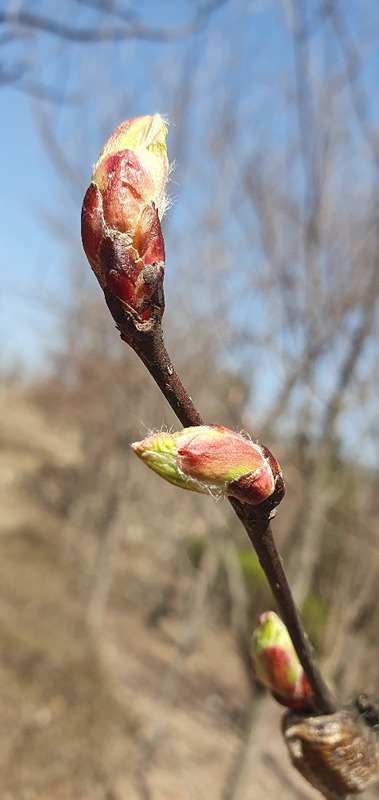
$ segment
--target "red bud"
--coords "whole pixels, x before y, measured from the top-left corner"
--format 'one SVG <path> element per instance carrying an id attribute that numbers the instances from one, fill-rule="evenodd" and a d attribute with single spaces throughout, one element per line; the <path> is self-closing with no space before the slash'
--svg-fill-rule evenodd
<path id="1" fill-rule="evenodd" d="M 118 127 L 105 145 L 95 166 L 91 184 L 85 195 L 82 211 L 82 239 L 84 249 L 90 264 L 105 294 L 108 305 L 125 338 L 125 325 L 130 322 L 141 331 L 146 330 L 162 317 L 164 308 L 163 283 L 165 252 L 160 220 L 165 208 L 165 188 L 168 175 L 168 163 L 165 142 L 167 130 L 165 123 L 159 115 L 131 119 Z"/>

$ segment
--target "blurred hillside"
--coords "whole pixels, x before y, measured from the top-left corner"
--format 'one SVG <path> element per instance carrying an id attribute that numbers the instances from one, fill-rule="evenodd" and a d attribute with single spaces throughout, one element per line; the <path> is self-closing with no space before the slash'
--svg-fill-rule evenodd
<path id="1" fill-rule="evenodd" d="M 140 433 L 136 419 L 169 420 L 163 403 L 132 353 L 116 348 L 112 357 L 99 347 L 99 325 L 76 354 L 61 351 L 49 378 L 27 385 L 8 378 L 1 393 L 0 461 L 1 495 L 1 690 L 0 783 L 4 800 L 71 800 L 132 800 L 206 797 L 212 800 L 264 800 L 278 792 L 283 799 L 318 797 L 291 769 L 279 732 L 280 708 L 255 687 L 248 660 L 249 635 L 258 612 L 273 606 L 260 568 L 227 504 L 177 490 L 146 471 L 127 446 Z M 336 448 L 325 467 L 331 495 L 317 540 L 312 583 L 300 599 L 305 623 L 343 702 L 358 691 L 378 691 L 378 612 L 375 587 L 378 579 L 378 477 L 339 456 Z M 274 527 L 295 587 L 301 568 L 301 519 L 304 515 L 303 443 L 273 442 L 287 475 L 288 493 Z M 215 396 L 205 361 L 183 365 L 210 416 L 237 428 L 246 427 L 248 393 L 239 375 L 218 373 L 218 390 Z M 364 796 L 377 797 L 375 788 Z"/>

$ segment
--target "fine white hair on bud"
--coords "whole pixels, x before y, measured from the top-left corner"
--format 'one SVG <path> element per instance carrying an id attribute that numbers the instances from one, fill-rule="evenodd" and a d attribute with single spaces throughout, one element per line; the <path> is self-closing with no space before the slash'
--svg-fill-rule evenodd
<path id="1" fill-rule="evenodd" d="M 203 493 L 209 493 L 216 498 L 231 496 L 251 505 L 258 505 L 274 497 L 273 506 L 277 504 L 285 493 L 281 469 L 277 461 L 266 447 L 256 444 L 245 436 L 219 425 L 201 425 L 187 428 L 176 432 L 160 432 L 151 434 L 140 442 L 136 442 L 131 446 L 135 452 L 149 467 L 166 480 L 182 488 Z"/>

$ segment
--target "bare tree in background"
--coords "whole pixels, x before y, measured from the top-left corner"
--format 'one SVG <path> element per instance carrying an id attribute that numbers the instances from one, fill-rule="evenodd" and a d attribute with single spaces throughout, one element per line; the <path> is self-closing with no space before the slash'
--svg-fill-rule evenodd
<path id="1" fill-rule="evenodd" d="M 280 537 L 298 598 L 334 678 L 340 681 L 346 697 L 356 689 L 362 664 L 370 660 L 369 690 L 377 685 L 377 611 L 371 598 L 378 572 L 377 509 L 373 423 L 378 386 L 378 300 L 377 139 L 372 95 L 365 89 L 364 64 L 377 19 L 359 47 L 352 42 L 342 4 L 322 2 L 275 4 L 275 23 L 281 44 L 287 48 L 285 67 L 262 45 L 252 49 L 246 22 L 258 26 L 259 8 L 249 17 L 238 16 L 239 5 L 227 29 L 217 15 L 224 3 L 198 3 L 186 24 L 157 28 L 132 11 L 108 4 L 75 3 L 79 18 L 54 17 L 32 4 L 0 13 L 5 49 L 17 36 L 26 55 L 4 67 L 3 82 L 58 103 L 59 114 L 45 103 L 34 108 L 45 146 L 64 177 L 73 206 L 49 218 L 50 225 L 71 238 L 72 220 L 100 142 L 134 100 L 133 84 L 123 78 L 133 74 L 139 87 L 146 86 L 146 105 L 162 103 L 175 124 L 170 151 L 179 163 L 172 186 L 174 196 L 180 183 L 181 203 L 173 206 L 167 225 L 168 277 L 168 336 L 193 393 L 209 420 L 247 428 L 253 435 L 277 441 L 289 486 L 288 511 L 281 514 Z M 168 526 L 164 507 L 154 495 L 154 525 L 133 477 L 126 486 L 126 451 L 142 424 L 172 424 L 144 377 L 129 379 L 137 364 L 131 357 L 112 356 L 114 333 L 108 322 L 100 333 L 97 312 L 85 318 L 81 297 L 67 325 L 59 376 L 74 375 L 78 393 L 70 395 L 84 451 L 80 479 L 70 499 L 69 522 L 80 551 L 79 529 L 95 532 L 97 546 L 89 577 L 87 616 L 99 631 L 114 577 L 117 548 L 138 522 L 156 542 L 156 557 L 163 566 L 177 558 L 177 539 L 184 535 L 190 512 L 187 506 L 174 508 Z M 221 564 L 225 567 L 236 636 L 246 656 L 251 613 L 259 610 L 260 592 L 251 607 L 239 559 L 240 539 L 235 548 L 209 535 L 200 573 L 195 570 L 187 596 L 196 598 L 189 634 L 178 645 L 178 674 L 199 633 L 210 593 L 216 596 Z M 238 723 L 246 727 L 246 741 L 224 798 L 254 797 L 247 780 L 266 745 L 252 730 L 256 720 L 250 713 Z M 57 62 L 57 81 L 48 86 L 38 64 L 58 48 L 70 47 L 70 55 Z M 150 620 L 164 616 L 171 600 L 159 590 L 151 600 Z M 360 628 L 361 652 L 354 669 L 346 662 L 345 653 Z M 192 529 L 204 536 L 212 521 L 197 507 Z M 71 58 L 82 80 L 76 85 L 61 75 Z M 77 105 L 90 90 L 92 106 L 87 115 Z M 144 752 L 151 755 L 156 729 L 146 737 Z M 161 48 L 147 58 L 146 42 L 154 42 Z M 68 243 L 77 260 L 76 244 Z M 32 45 L 36 64 L 29 62 Z M 163 527 L 168 538 L 158 537 Z"/>
<path id="2" fill-rule="evenodd" d="M 50 60 L 54 61 L 55 54 L 48 45 L 47 40 L 53 40 L 58 50 L 62 42 L 87 46 L 138 40 L 164 43 L 188 38 L 202 30 L 217 9 L 228 0 L 207 0 L 193 4 L 189 17 L 182 24 L 154 25 L 143 14 L 139 8 L 119 2 L 74 0 L 58 11 L 52 8 L 50 2 L 37 3 L 33 0 L 20 4 L 8 0 L 5 9 L 0 12 L 0 43 L 3 49 L 4 57 L 0 73 L 0 85 L 6 85 L 54 103 L 75 102 L 75 96 L 65 96 L 59 77 L 54 83 L 47 83 L 39 76 Z"/>

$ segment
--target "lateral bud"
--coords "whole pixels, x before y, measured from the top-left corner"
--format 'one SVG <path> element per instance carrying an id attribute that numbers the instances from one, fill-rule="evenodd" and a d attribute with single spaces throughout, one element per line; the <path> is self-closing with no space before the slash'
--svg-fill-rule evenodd
<path id="1" fill-rule="evenodd" d="M 161 432 L 152 434 L 140 442 L 132 444 L 133 449 L 146 465 L 170 483 L 185 489 L 203 493 L 210 493 L 216 497 L 231 496 L 252 506 L 257 506 L 271 499 L 271 508 L 278 504 L 284 495 L 284 482 L 279 464 L 267 448 L 254 442 L 242 435 L 220 425 L 204 425 L 195 427 L 189 427 L 177 432 Z"/>
<path id="2" fill-rule="evenodd" d="M 297 655 L 286 627 L 274 611 L 266 611 L 260 615 L 251 639 L 251 652 L 253 668 L 257 678 L 270 689 L 275 699 L 283 705 L 293 709 L 310 710 L 313 706 L 313 693 Z"/>

